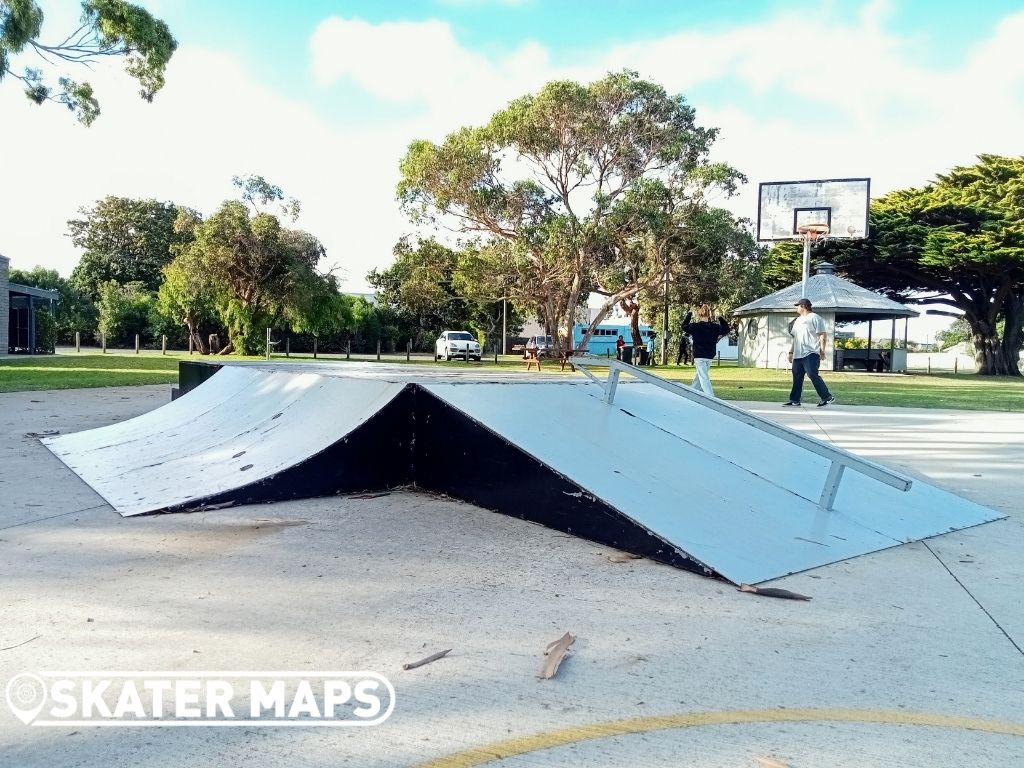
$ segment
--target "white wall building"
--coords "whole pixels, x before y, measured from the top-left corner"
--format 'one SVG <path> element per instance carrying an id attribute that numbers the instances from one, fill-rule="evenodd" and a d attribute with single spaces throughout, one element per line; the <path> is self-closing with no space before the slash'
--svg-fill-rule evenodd
<path id="1" fill-rule="evenodd" d="M 833 370 L 849 367 L 871 369 L 883 358 L 890 359 L 884 369 L 897 372 L 906 370 L 906 318 L 919 316 L 916 311 L 835 275 L 831 263 L 820 264 L 817 273 L 809 278 L 803 296 L 800 282 L 738 308 L 733 314 L 739 321 L 737 363 L 742 367 L 789 368 L 788 353 L 791 347 L 790 326 L 797 316 L 795 305 L 800 298 L 809 298 L 814 310 L 825 321 L 828 332 L 826 355 L 821 369 Z M 869 344 L 866 350 L 837 350 L 835 346 L 836 322 L 841 323 L 869 322 Z M 884 348 L 870 343 L 885 340 L 891 343 Z M 903 319 L 902 327 L 897 334 L 897 319 Z"/>

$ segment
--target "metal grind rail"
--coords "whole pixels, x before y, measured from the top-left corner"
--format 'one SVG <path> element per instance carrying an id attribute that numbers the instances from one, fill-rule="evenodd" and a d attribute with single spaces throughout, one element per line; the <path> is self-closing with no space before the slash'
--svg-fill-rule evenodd
<path id="1" fill-rule="evenodd" d="M 616 360 L 594 357 L 579 356 L 572 358 L 572 364 L 605 392 L 604 402 L 613 403 L 620 375 L 624 373 L 703 406 L 819 455 L 832 461 L 818 503 L 819 509 L 831 512 L 846 468 L 904 492 L 909 491 L 913 483 L 910 478 L 840 448 L 830 445 L 693 389 L 685 385 L 670 381 L 635 366 Z M 599 379 L 590 368 L 608 368 L 608 379 Z"/>

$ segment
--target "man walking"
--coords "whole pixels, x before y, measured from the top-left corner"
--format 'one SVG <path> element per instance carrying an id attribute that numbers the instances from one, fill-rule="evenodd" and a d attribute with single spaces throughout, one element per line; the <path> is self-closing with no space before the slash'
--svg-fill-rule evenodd
<path id="1" fill-rule="evenodd" d="M 836 401 L 819 374 L 819 367 L 826 354 L 827 329 L 824 320 L 812 310 L 812 304 L 807 298 L 802 298 L 795 304 L 798 314 L 790 330 L 793 340 L 788 357 L 792 365 L 792 387 L 789 400 L 782 405 L 792 407 L 801 405 L 803 381 L 805 375 L 809 378 L 820 400 L 818 407 L 825 406 Z"/>

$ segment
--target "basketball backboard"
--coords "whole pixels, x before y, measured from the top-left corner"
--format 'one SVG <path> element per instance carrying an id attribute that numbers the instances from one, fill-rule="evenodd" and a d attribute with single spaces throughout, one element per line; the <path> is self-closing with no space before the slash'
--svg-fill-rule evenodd
<path id="1" fill-rule="evenodd" d="M 828 237 L 846 239 L 866 237 L 868 232 L 868 207 L 870 196 L 870 178 L 849 178 L 799 181 L 765 182 L 760 184 L 758 211 L 758 241 L 790 240 L 801 236 L 797 229 L 804 225 L 824 225 L 828 227 Z"/>

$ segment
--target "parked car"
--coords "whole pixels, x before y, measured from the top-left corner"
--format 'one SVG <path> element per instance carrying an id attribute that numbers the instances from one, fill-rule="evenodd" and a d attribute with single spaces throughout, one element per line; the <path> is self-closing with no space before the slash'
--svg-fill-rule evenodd
<path id="1" fill-rule="evenodd" d="M 537 358 L 548 357 L 553 356 L 554 346 L 553 338 L 550 336 L 533 336 L 528 338 L 525 347 L 527 349 L 536 349 Z M 524 348 L 524 357 L 526 353 Z"/>
<path id="2" fill-rule="evenodd" d="M 471 333 L 464 331 L 443 331 L 435 343 L 435 361 L 444 357 L 449 362 L 453 357 L 480 361 L 482 352 L 480 345 Z"/>

